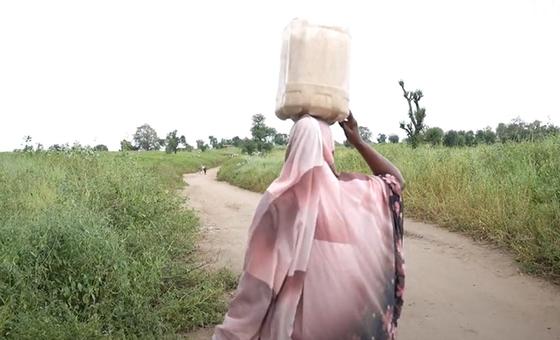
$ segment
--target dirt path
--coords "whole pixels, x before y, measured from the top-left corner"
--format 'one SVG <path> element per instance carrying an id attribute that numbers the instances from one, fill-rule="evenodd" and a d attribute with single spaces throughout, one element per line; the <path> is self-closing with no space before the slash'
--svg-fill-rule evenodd
<path id="1" fill-rule="evenodd" d="M 406 234 L 405 246 L 407 266 L 407 289 L 405 297 L 405 306 L 399 329 L 399 340 L 426 339 L 434 340 L 473 339 L 497 340 L 560 339 L 560 288 L 537 279 L 520 274 L 510 257 L 491 247 L 475 243 L 470 239 L 434 226 L 407 220 L 405 224 Z M 248 226 L 260 195 L 215 180 L 217 170 L 212 168 L 207 175 L 190 174 L 183 177 L 190 185 L 184 190 L 190 199 L 189 205 L 200 211 L 205 238 L 201 248 L 218 261 L 217 265 L 225 265 L 237 272 L 241 271 Z M 201 330 L 191 336 L 195 339 L 210 339 L 212 330 Z"/>

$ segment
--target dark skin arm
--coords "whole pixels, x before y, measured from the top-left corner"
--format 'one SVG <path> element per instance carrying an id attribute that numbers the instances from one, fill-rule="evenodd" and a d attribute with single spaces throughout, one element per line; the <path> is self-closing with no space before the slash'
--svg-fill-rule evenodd
<path id="1" fill-rule="evenodd" d="M 343 122 L 339 123 L 345 133 L 348 142 L 354 146 L 359 152 L 375 175 L 380 175 L 389 174 L 395 177 L 400 184 L 401 187 L 404 191 L 405 182 L 403 177 L 398 168 L 370 146 L 362 140 L 360 135 L 357 121 L 354 118 L 351 111 L 349 117 Z"/>

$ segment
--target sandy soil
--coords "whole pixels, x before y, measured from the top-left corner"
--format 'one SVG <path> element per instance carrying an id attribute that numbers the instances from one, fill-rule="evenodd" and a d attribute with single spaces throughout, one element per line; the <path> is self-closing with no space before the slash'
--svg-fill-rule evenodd
<path id="1" fill-rule="evenodd" d="M 510 340 L 541 339 L 560 340 L 560 288 L 542 280 L 522 274 L 510 256 L 499 250 L 484 244 L 479 244 L 466 237 L 432 225 L 406 220 L 404 225 L 406 230 L 405 245 L 407 272 L 405 306 L 399 329 L 399 340 L 424 339 L 483 339 L 487 340 L 506 339 Z M 183 177 L 188 184 L 184 191 L 190 201 L 186 204 L 199 211 L 202 221 L 204 240 L 200 246 L 202 251 L 219 266 L 226 266 L 236 272 L 241 272 L 248 227 L 260 195 L 240 189 L 225 183 L 216 181 L 217 169 L 212 169 L 206 174 L 188 174 Z M 211 339 L 211 329 L 202 329 L 187 336 L 193 339 Z"/>

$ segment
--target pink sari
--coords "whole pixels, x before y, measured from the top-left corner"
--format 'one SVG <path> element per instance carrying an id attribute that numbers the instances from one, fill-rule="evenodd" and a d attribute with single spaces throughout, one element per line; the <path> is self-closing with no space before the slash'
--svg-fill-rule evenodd
<path id="1" fill-rule="evenodd" d="M 402 214 L 399 183 L 389 175 L 381 177 L 358 174 L 335 175 L 333 153 L 334 145 L 329 126 L 325 123 L 309 116 L 305 116 L 295 123 L 290 134 L 289 152 L 280 175 L 268 188 L 258 206 L 251 225 L 243 272 L 234 298 L 222 324 L 216 327 L 213 340 L 275 339 L 394 339 L 401 308 L 404 285 L 404 262 L 402 254 Z"/>

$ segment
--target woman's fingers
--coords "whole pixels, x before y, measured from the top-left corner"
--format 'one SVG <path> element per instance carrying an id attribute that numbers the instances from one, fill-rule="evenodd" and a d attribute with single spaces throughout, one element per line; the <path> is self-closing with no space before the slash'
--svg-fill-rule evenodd
<path id="1" fill-rule="evenodd" d="M 356 120 L 351 112 L 350 113 L 348 117 L 348 122 L 352 124 L 356 123 L 357 124 Z"/>
<path id="2" fill-rule="evenodd" d="M 347 122 L 343 121 L 344 122 L 340 122 L 339 124 L 343 130 L 346 136 L 348 136 L 350 132 L 350 130 L 347 124 Z"/>

